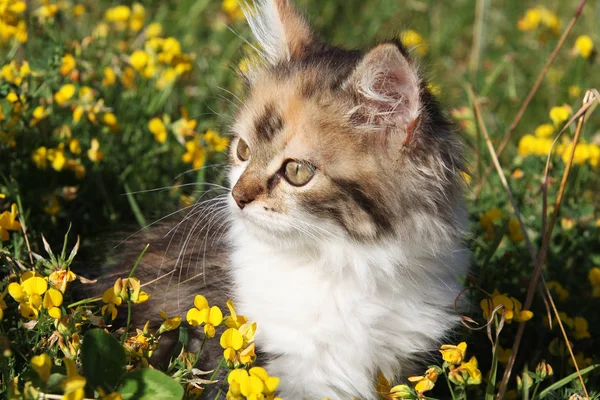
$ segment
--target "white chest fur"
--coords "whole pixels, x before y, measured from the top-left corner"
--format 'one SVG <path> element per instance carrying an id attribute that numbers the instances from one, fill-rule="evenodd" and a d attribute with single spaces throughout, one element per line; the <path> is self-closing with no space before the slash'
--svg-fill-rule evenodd
<path id="1" fill-rule="evenodd" d="M 368 246 L 343 241 L 328 243 L 326 248 L 303 250 L 278 249 L 256 238 L 235 224 L 230 236 L 233 244 L 232 258 L 236 305 L 240 313 L 259 324 L 256 336 L 257 348 L 272 357 L 267 367 L 270 373 L 281 378 L 281 395 L 288 399 L 310 399 L 328 397 L 335 399 L 350 399 L 356 396 L 363 400 L 373 398 L 374 377 L 379 369 L 388 376 L 403 372 L 402 368 L 415 353 L 431 350 L 457 319 L 451 308 L 459 289 L 454 278 L 464 263 L 465 252 L 453 250 L 443 260 L 425 255 L 430 252 L 410 250 L 411 258 L 398 242 Z"/>

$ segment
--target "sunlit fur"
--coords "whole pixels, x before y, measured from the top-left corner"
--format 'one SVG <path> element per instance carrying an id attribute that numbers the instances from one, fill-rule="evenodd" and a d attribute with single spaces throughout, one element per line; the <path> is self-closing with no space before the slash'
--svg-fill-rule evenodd
<path id="1" fill-rule="evenodd" d="M 287 0 L 261 0 L 258 10 L 250 9 L 247 16 L 266 59 L 250 73 L 248 93 L 236 116 L 233 134 L 247 143 L 252 154 L 247 162 L 235 156 L 239 138 L 232 141 L 229 202 L 232 222 L 228 232 L 234 295 L 240 313 L 257 322 L 256 347 L 267 354 L 269 374 L 281 377 L 281 397 L 289 399 L 329 398 L 375 400 L 374 380 L 379 369 L 389 378 L 406 372 L 416 354 L 433 350 L 459 319 L 452 309 L 469 259 L 462 243 L 466 221 L 462 200 L 463 151 L 405 49 L 397 42 L 384 43 L 364 53 L 331 47 L 320 42 Z M 306 161 L 316 168 L 315 175 L 305 186 L 292 186 L 282 174 L 283 163 L 290 159 Z M 235 202 L 245 201 L 243 209 Z"/>

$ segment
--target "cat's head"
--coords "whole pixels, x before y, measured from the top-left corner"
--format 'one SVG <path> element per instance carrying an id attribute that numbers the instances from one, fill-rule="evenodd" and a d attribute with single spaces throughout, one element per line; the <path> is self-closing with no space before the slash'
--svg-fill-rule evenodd
<path id="1" fill-rule="evenodd" d="M 347 50 L 322 43 L 288 0 L 261 0 L 257 8 L 247 11 L 247 17 L 259 45 L 262 62 L 252 62 L 246 76 L 249 88 L 232 128 L 235 138 L 232 142 L 230 182 L 232 187 L 230 203 L 234 217 L 259 236 L 273 234 L 318 241 L 329 235 L 342 236 L 361 241 L 372 241 L 393 235 L 407 235 L 407 229 L 419 229 L 418 224 L 457 223 L 457 212 L 461 199 L 461 179 L 459 174 L 463 167 L 461 148 L 405 48 L 396 41 L 384 42 L 365 52 Z"/>

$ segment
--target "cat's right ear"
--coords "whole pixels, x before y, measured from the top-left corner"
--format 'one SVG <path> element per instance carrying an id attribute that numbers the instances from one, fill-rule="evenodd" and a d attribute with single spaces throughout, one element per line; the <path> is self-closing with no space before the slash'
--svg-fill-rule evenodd
<path id="1" fill-rule="evenodd" d="M 358 125 L 373 129 L 399 131 L 404 132 L 404 140 L 407 144 L 413 136 L 413 132 L 418 125 L 421 108 L 420 91 L 420 78 L 414 66 L 401 49 L 397 43 L 391 42 L 381 44 L 366 53 L 343 86 L 352 93 L 356 103 L 351 113 L 351 119 Z"/>
<path id="2" fill-rule="evenodd" d="M 247 3 L 243 6 L 244 13 L 255 38 L 259 45 L 259 51 L 267 63 L 274 65 L 280 62 L 302 57 L 315 41 L 315 36 L 307 22 L 292 3 L 288 0 L 256 0 L 254 6 Z"/>

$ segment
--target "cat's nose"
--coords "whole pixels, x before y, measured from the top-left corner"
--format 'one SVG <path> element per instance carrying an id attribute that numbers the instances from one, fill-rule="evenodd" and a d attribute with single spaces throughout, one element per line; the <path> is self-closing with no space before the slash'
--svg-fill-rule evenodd
<path id="1" fill-rule="evenodd" d="M 256 199 L 256 198 L 263 190 L 261 186 L 256 182 L 252 180 L 248 181 L 242 178 L 236 184 L 232 190 L 232 196 L 238 206 L 242 209 Z"/>
<path id="2" fill-rule="evenodd" d="M 241 194 L 238 193 L 237 196 L 235 190 L 234 192 L 233 190 L 232 195 L 236 203 L 240 209 L 242 209 L 253 200 L 244 195 L 243 193 Z"/>

